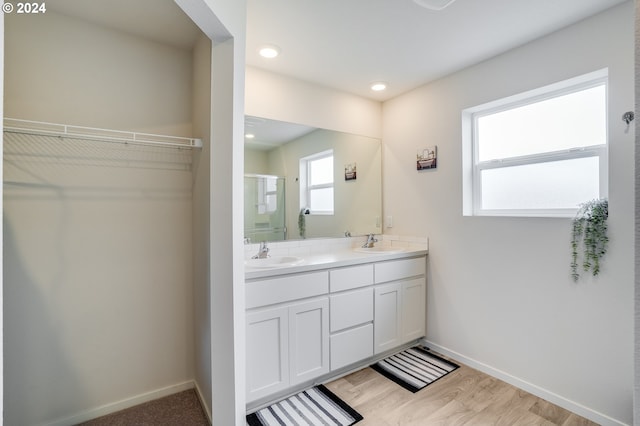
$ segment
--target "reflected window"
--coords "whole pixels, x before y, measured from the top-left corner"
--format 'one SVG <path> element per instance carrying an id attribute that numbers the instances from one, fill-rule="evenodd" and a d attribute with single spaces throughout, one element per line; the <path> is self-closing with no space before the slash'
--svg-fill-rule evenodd
<path id="1" fill-rule="evenodd" d="M 259 214 L 263 214 L 272 213 L 276 211 L 278 207 L 277 202 L 277 178 L 260 178 L 258 181 L 258 199 L 257 208 Z"/>
<path id="2" fill-rule="evenodd" d="M 300 209 L 309 209 L 311 214 L 332 215 L 334 212 L 334 161 L 333 150 L 328 150 L 309 156 L 300 159 Z"/>

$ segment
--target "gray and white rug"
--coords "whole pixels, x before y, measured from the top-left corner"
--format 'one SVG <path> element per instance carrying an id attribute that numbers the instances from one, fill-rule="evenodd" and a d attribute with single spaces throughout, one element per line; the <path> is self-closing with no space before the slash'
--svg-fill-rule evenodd
<path id="1" fill-rule="evenodd" d="M 420 347 L 416 347 L 410 348 L 388 357 L 372 365 L 371 368 L 398 384 L 414 393 L 445 376 L 459 367 L 458 365 L 444 359 Z"/>
<path id="2" fill-rule="evenodd" d="M 320 425 L 335 426 L 350 426 L 364 419 L 361 415 L 342 400 L 322 385 L 318 385 L 250 414 L 246 416 L 248 426 L 313 426 Z"/>

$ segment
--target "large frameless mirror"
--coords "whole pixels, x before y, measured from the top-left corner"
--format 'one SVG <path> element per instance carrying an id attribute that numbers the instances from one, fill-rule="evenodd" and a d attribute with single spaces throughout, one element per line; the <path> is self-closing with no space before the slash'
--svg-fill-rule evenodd
<path id="1" fill-rule="evenodd" d="M 245 120 L 245 237 L 251 242 L 288 240 L 306 238 L 352 236 L 381 232 L 381 143 L 378 139 L 256 117 L 247 116 Z"/>

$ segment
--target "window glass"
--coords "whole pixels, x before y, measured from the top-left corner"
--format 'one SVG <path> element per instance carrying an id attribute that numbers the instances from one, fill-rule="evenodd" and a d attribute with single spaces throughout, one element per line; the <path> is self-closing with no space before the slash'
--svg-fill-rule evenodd
<path id="1" fill-rule="evenodd" d="M 541 163 L 519 166 L 489 169 L 481 171 L 482 189 L 482 209 L 488 210 L 505 209 L 571 209 L 585 201 L 598 198 L 599 194 L 599 166 L 597 156 L 577 159 Z"/>
<path id="2" fill-rule="evenodd" d="M 314 189 L 310 191 L 310 208 L 312 212 L 333 212 L 334 199 L 333 196 L 333 187 L 328 188 Z"/>
<path id="3" fill-rule="evenodd" d="M 333 150 L 328 150 L 300 159 L 300 209 L 309 209 L 311 214 L 320 214 L 329 215 L 334 213 L 334 163 Z"/>
<path id="4" fill-rule="evenodd" d="M 479 161 L 508 158 L 588 146 L 606 144 L 606 97 L 605 84 L 598 86 L 491 114 L 477 117 L 478 135 Z"/>
<path id="5" fill-rule="evenodd" d="M 583 202 L 607 197 L 608 170 L 607 165 L 607 70 L 596 72 L 463 111 L 463 207 L 465 215 L 564 216 L 573 216 Z"/>
<path id="6" fill-rule="evenodd" d="M 311 160 L 309 163 L 310 171 L 310 182 L 311 186 L 333 183 L 333 155 L 315 160 Z"/>

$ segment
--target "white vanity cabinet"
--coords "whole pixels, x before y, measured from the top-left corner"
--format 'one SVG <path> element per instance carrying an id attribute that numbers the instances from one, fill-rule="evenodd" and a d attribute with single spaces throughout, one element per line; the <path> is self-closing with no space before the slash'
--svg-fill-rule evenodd
<path id="1" fill-rule="evenodd" d="M 401 336 L 401 342 L 405 343 L 425 336 L 426 332 L 426 284 L 424 276 L 417 278 L 411 279 L 402 283 L 402 300 L 401 306 L 402 316 L 401 321 L 402 327 Z"/>
<path id="2" fill-rule="evenodd" d="M 369 264 L 330 270 L 330 317 L 331 347 L 330 366 L 333 371 L 373 356 L 373 335 L 374 301 L 372 285 L 374 281 L 374 264 Z"/>
<path id="3" fill-rule="evenodd" d="M 321 271 L 247 282 L 246 298 L 247 302 L 246 329 L 247 401 L 250 402 L 278 392 L 305 381 L 313 379 L 329 372 L 329 316 L 328 287 L 328 271 Z"/>
<path id="4" fill-rule="evenodd" d="M 375 355 L 390 351 L 425 335 L 425 287 L 426 258 L 423 254 L 384 260 L 380 258 L 337 265 L 327 264 L 307 270 L 282 270 L 282 274 L 254 275 L 246 280 L 246 327 L 247 399 L 248 405 L 264 403 L 270 396 L 283 395 L 314 382 L 329 380 L 331 373 L 341 374 L 350 369 L 367 365 L 375 361 Z"/>
<path id="5" fill-rule="evenodd" d="M 289 342 L 290 384 L 294 385 L 320 376 L 329 372 L 329 302 L 327 297 L 289 306 Z"/>
<path id="6" fill-rule="evenodd" d="M 288 325 L 289 315 L 287 306 L 271 309 L 264 309 L 246 314 L 246 337 L 247 341 L 246 350 L 247 400 L 251 401 L 285 389 L 289 386 L 289 342 Z"/>
<path id="7" fill-rule="evenodd" d="M 402 288 L 401 283 L 395 283 L 382 286 L 376 286 L 375 291 L 375 329 L 374 350 L 376 354 L 380 353 L 393 348 L 401 344 L 401 310 Z"/>
<path id="8" fill-rule="evenodd" d="M 425 291 L 426 283 L 425 279 L 426 267 L 426 261 L 423 257 L 375 263 L 375 276 L 374 315 L 374 353 L 379 354 L 425 335 L 426 303 Z"/>

